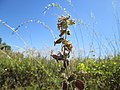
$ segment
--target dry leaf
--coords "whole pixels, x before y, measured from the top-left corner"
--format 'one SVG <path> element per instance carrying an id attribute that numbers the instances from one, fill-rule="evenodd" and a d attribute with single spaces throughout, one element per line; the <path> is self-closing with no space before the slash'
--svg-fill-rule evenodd
<path id="1" fill-rule="evenodd" d="M 72 51 L 73 46 L 72 45 L 69 41 L 65 40 L 64 39 L 63 43 L 68 49 L 68 51 Z"/>
<path id="2" fill-rule="evenodd" d="M 55 59 L 56 59 L 57 63 L 58 61 L 59 60 L 64 60 L 64 56 L 62 55 L 58 56 L 60 55 L 52 54 L 54 55 L 50 55 Z"/>
<path id="3" fill-rule="evenodd" d="M 64 39 L 65 38 L 59 38 L 58 40 L 54 41 L 54 47 L 56 44 L 60 44 Z"/>
<path id="4" fill-rule="evenodd" d="M 71 44 L 68 40 L 64 40 L 63 43 L 64 45 L 68 45 Z"/>
<path id="5" fill-rule="evenodd" d="M 66 81 L 63 81 L 63 85 L 62 90 L 67 90 L 68 86 Z"/>
<path id="6" fill-rule="evenodd" d="M 79 90 L 83 90 L 84 89 L 84 85 L 83 81 L 79 80 L 76 80 L 75 85 Z"/>
<path id="7" fill-rule="evenodd" d="M 70 45 L 67 45 L 68 50 L 71 51 L 72 51 L 73 46 L 71 45 L 73 44 L 68 44 Z"/>
<path id="8" fill-rule="evenodd" d="M 60 37 L 67 32 L 65 31 L 67 30 L 61 30 L 60 33 L 59 37 L 60 35 Z"/>

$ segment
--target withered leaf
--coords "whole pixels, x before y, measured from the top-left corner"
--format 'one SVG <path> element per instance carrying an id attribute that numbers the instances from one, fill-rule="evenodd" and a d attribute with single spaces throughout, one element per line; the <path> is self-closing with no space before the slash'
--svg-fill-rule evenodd
<path id="1" fill-rule="evenodd" d="M 75 85 L 79 90 L 83 90 L 84 88 L 84 84 L 82 80 L 76 80 Z"/>
<path id="2" fill-rule="evenodd" d="M 67 30 L 60 30 L 60 36 L 59 34 L 60 37 L 63 36 L 64 33 L 65 35 L 66 31 Z"/>
<path id="3" fill-rule="evenodd" d="M 54 41 L 54 47 L 56 44 L 60 44 L 64 39 L 65 38 L 59 38 L 58 40 Z"/>
<path id="4" fill-rule="evenodd" d="M 62 55 L 59 56 L 55 54 L 52 54 L 54 55 L 50 55 L 55 59 L 56 59 L 57 63 L 58 61 L 59 60 L 64 60 L 64 56 Z"/>
<path id="5" fill-rule="evenodd" d="M 63 81 L 63 83 L 62 90 L 67 90 L 68 86 L 66 81 Z"/>
<path id="6" fill-rule="evenodd" d="M 68 40 L 64 40 L 63 43 L 64 45 L 68 45 L 71 44 Z"/>
<path id="7" fill-rule="evenodd" d="M 73 46 L 72 45 L 69 41 L 65 40 L 64 39 L 63 44 L 69 49 L 67 50 L 72 51 Z"/>
<path id="8" fill-rule="evenodd" d="M 71 45 L 73 44 L 68 44 L 70 45 L 67 45 L 68 50 L 71 51 L 72 51 L 73 46 Z"/>

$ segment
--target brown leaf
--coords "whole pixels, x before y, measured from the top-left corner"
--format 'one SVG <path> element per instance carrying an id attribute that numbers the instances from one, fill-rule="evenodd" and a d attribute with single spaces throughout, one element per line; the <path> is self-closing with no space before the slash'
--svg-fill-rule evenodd
<path id="1" fill-rule="evenodd" d="M 52 55 L 51 55 L 55 60 L 56 58 L 57 63 L 58 61 L 59 60 L 64 60 L 64 59 L 63 55 L 59 55 L 61 56 L 54 54 Z"/>
<path id="2" fill-rule="evenodd" d="M 67 45 L 71 44 L 68 40 L 64 40 L 63 43 L 63 44 Z"/>
<path id="3" fill-rule="evenodd" d="M 83 90 L 84 88 L 84 84 L 82 80 L 76 80 L 75 85 L 79 90 Z"/>
<path id="4" fill-rule="evenodd" d="M 72 51 L 73 46 L 71 45 L 73 44 L 68 44 L 70 45 L 67 45 L 68 50 L 71 51 Z"/>
<path id="5" fill-rule="evenodd" d="M 63 81 L 63 83 L 62 90 L 67 90 L 68 86 L 66 81 Z"/>
<path id="6" fill-rule="evenodd" d="M 60 33 L 59 37 L 60 36 L 61 37 L 64 33 L 65 35 L 66 30 L 61 30 Z"/>
<path id="7" fill-rule="evenodd" d="M 68 49 L 69 52 L 72 51 L 73 46 L 72 45 L 69 41 L 65 40 L 64 39 L 63 44 L 65 44 L 65 45 Z"/>
<path id="8" fill-rule="evenodd" d="M 58 40 L 54 41 L 54 47 L 56 44 L 60 44 L 64 39 L 65 38 L 59 38 Z"/>

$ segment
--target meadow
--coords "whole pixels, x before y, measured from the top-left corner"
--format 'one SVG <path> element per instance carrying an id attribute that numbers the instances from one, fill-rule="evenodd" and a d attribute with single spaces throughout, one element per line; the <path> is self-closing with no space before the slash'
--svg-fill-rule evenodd
<path id="1" fill-rule="evenodd" d="M 119 44 L 119 40 L 115 38 L 114 44 L 110 41 L 107 42 L 108 47 L 103 46 L 99 40 L 96 33 L 94 29 L 92 29 L 93 35 L 92 39 L 91 37 L 92 44 L 95 42 L 94 39 L 98 39 L 96 41 L 98 45 L 99 49 L 96 54 L 95 50 L 94 52 L 95 45 L 89 47 L 93 48 L 89 52 L 90 55 L 82 57 L 83 52 L 77 51 L 78 55 L 70 55 L 73 53 L 77 53 L 73 51 L 74 45 L 68 37 L 71 36 L 71 32 L 70 32 L 69 27 L 75 24 L 82 27 L 82 25 L 88 28 L 86 24 L 81 20 L 79 19 L 75 19 L 75 20 L 67 13 L 66 9 L 61 6 L 60 5 L 55 3 L 52 3 L 45 7 L 44 15 L 50 8 L 54 8 L 52 7 L 58 8 L 63 11 L 65 15 L 59 15 L 57 24 L 57 27 L 59 34 L 55 40 L 53 42 L 55 48 L 56 44 L 60 44 L 62 46 L 60 46 L 57 54 L 55 54 L 54 53 L 55 50 L 51 49 L 51 53 L 46 56 L 45 56 L 39 52 L 37 52 L 33 49 L 25 48 L 24 53 L 13 49 L 14 48 L 9 45 L 3 42 L 1 37 L 0 40 L 0 90 L 120 90 L 120 61 Z M 8 24 L 0 19 L 0 23 L 10 29 L 14 34 L 24 42 L 25 46 L 27 46 L 25 40 L 19 34 L 19 29 L 25 25 L 29 23 L 35 23 L 40 24 L 44 27 L 48 29 L 54 37 L 54 33 L 50 27 L 45 24 L 45 23 L 38 20 L 29 20 L 19 25 L 15 28 L 13 28 Z M 75 34 L 78 47 L 79 47 L 79 43 L 78 41 L 77 34 Z M 81 35 L 81 41 L 83 38 L 82 33 Z M 119 17 L 117 17 L 116 20 L 119 21 Z M 120 30 L 119 26 L 118 28 L 117 27 L 118 31 Z M 68 3 L 72 5 L 71 1 Z M 104 51 L 105 55 L 101 53 L 103 53 Z M 109 56 L 109 53 L 113 53 L 111 54 Z M 119 25 L 119 22 L 116 24 Z M 70 28 L 70 29 L 74 29 L 75 28 Z M 110 49 L 110 52 L 106 52 L 109 51 Z M 74 33 L 76 33 L 75 30 Z"/>
<path id="2" fill-rule="evenodd" d="M 3 90 L 61 90 L 62 82 L 64 80 L 65 80 L 64 74 L 65 72 L 62 74 L 59 73 L 60 68 L 62 65 L 61 63 L 57 63 L 54 59 L 48 60 L 44 58 L 40 57 L 32 58 L 25 58 L 19 55 L 18 53 L 17 57 L 15 53 L 11 53 L 14 57 L 12 59 L 7 57 L 3 54 L 0 54 L 0 89 Z M 68 69 L 70 76 L 71 74 L 73 75 L 78 79 L 83 80 L 83 81 L 85 85 L 85 90 L 119 90 L 120 86 L 120 56 L 118 55 L 116 56 L 111 58 L 107 57 L 106 58 L 97 60 L 89 58 L 84 58 L 86 59 L 82 60 L 79 58 L 72 58 L 70 62 L 70 65 Z M 68 89 L 71 90 L 73 89 Z"/>

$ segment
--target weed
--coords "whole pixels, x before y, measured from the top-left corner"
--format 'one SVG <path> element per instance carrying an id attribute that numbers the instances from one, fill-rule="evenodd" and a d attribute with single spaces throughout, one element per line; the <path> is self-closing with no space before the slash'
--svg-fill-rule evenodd
<path id="1" fill-rule="evenodd" d="M 58 54 L 53 54 L 53 53 L 52 51 L 51 55 L 55 60 L 56 58 L 57 63 L 59 63 L 59 61 L 62 61 L 63 65 L 60 70 L 59 73 L 60 74 L 64 74 L 64 76 L 63 76 L 65 79 L 62 84 L 62 90 L 68 90 L 78 88 L 79 90 L 83 90 L 84 89 L 84 85 L 83 81 L 79 80 L 76 79 L 76 75 L 69 73 L 68 67 L 69 65 L 69 60 L 68 60 L 70 56 L 70 54 L 72 50 L 73 46 L 71 42 L 68 40 L 67 39 L 68 36 L 71 35 L 70 30 L 67 28 L 70 26 L 76 23 L 75 22 L 75 21 L 70 19 L 70 16 L 66 16 L 66 17 L 64 16 L 62 16 L 58 18 L 58 24 L 57 24 L 59 32 L 60 32 L 59 37 L 60 38 L 54 41 L 54 46 L 57 44 L 62 44 L 61 47 L 61 49 Z"/>

